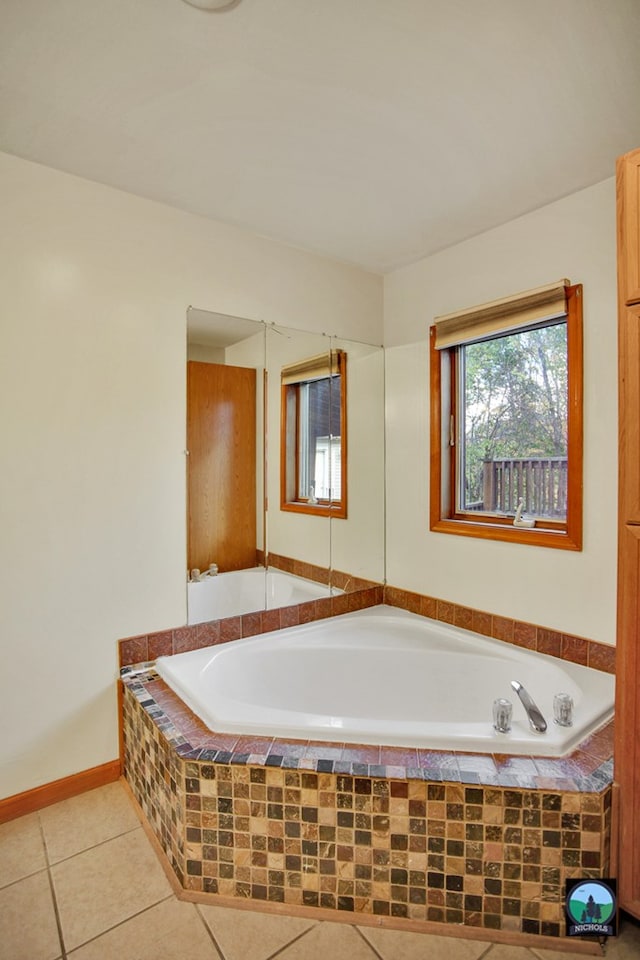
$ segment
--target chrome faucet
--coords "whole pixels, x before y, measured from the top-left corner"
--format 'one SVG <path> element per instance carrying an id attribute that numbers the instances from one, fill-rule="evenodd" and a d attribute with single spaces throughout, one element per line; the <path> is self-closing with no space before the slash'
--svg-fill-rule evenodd
<path id="1" fill-rule="evenodd" d="M 531 726 L 533 730 L 539 733 L 544 733 L 547 728 L 547 724 L 540 710 L 530 695 L 521 683 L 515 680 L 511 680 L 511 685 L 519 697 L 526 711 Z"/>

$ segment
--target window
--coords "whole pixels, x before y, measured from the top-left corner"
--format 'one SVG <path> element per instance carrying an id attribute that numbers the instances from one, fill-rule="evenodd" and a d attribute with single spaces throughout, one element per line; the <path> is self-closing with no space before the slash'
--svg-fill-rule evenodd
<path id="1" fill-rule="evenodd" d="M 340 350 L 333 351 L 282 368 L 281 491 L 281 506 L 283 510 L 346 518 L 346 354 Z"/>
<path id="2" fill-rule="evenodd" d="M 582 287 L 563 282 L 437 319 L 431 328 L 431 457 L 430 526 L 433 531 L 576 550 L 581 550 L 582 534 Z"/>

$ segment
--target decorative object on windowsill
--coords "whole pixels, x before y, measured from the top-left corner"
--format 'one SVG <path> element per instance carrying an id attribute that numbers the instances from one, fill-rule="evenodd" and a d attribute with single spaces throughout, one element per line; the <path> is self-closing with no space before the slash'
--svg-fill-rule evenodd
<path id="1" fill-rule="evenodd" d="M 200 9 L 212 12 L 220 12 L 231 8 L 238 5 L 241 0 L 184 0 L 184 2 Z"/>
<path id="2" fill-rule="evenodd" d="M 524 507 L 524 500 L 521 496 L 519 500 L 514 519 L 512 524 L 516 527 L 523 528 L 533 528 L 535 525 L 535 520 L 530 518 L 523 518 L 522 515 Z"/>

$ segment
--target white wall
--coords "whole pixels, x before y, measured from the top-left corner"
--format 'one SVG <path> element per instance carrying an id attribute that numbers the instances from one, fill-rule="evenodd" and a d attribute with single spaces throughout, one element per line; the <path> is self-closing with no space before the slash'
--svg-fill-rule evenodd
<path id="1" fill-rule="evenodd" d="M 0 360 L 1 535 L 0 638 L 3 656 L 0 686 L 0 721 L 5 734 L 0 752 L 0 798 L 114 759 L 117 755 L 116 642 L 121 637 L 185 623 L 185 375 L 187 306 L 363 339 L 382 339 L 380 277 L 12 157 L 0 154 L 2 341 Z"/>
<path id="2" fill-rule="evenodd" d="M 615 643 L 617 452 L 617 365 L 615 227 L 615 187 L 613 178 L 385 277 L 385 330 L 387 405 L 387 579 L 390 584 L 489 612 L 531 622 L 609 643 Z M 429 413 L 428 328 L 434 317 L 563 278 L 584 285 L 584 369 L 585 383 L 584 550 L 578 553 L 482 540 L 428 532 Z"/>
<path id="3" fill-rule="evenodd" d="M 187 350 L 187 360 L 192 361 L 216 364 L 225 362 L 225 352 L 224 348 L 217 348 L 204 344 L 192 343 L 188 343 Z"/>
<path id="4" fill-rule="evenodd" d="M 365 341 L 382 341 L 382 278 L 0 153 L 2 348 L 0 355 L 0 441 L 3 457 L 0 478 L 0 640 L 4 657 L 0 680 L 0 720 L 6 733 L 0 753 L 0 798 L 108 761 L 117 757 L 116 642 L 120 637 L 174 626 L 185 622 L 185 374 L 187 305 Z M 387 403 L 387 578 L 391 584 L 613 643 L 615 614 L 616 394 L 615 203 L 613 180 L 596 186 L 384 278 Z M 433 316 L 544 283 L 562 276 L 584 284 L 585 352 L 585 493 L 584 552 L 575 554 L 429 533 L 428 527 L 428 379 L 427 330 Z"/>

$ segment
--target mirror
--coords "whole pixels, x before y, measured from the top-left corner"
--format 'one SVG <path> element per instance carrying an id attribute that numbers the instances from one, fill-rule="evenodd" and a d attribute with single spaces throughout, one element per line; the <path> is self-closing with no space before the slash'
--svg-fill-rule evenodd
<path id="1" fill-rule="evenodd" d="M 383 582 L 385 578 L 385 478 L 384 409 L 385 399 L 384 382 L 385 368 L 383 347 L 332 337 L 331 346 L 333 351 L 344 351 L 347 356 L 348 484 L 348 512 L 346 520 L 330 517 L 330 555 L 333 570 L 346 573 L 350 577 Z"/>
<path id="2" fill-rule="evenodd" d="M 267 330 L 266 352 L 267 362 L 267 442 L 268 446 L 267 465 L 267 539 L 270 562 L 294 574 L 313 579 L 328 579 L 328 572 L 331 566 L 330 545 L 330 528 L 327 517 L 281 511 L 281 397 L 282 369 L 305 359 L 327 353 L 330 348 L 328 338 L 320 334 L 304 332 L 277 326 L 270 326 Z"/>
<path id="3" fill-rule="evenodd" d="M 360 579 L 384 581 L 384 352 L 381 347 L 189 307 L 187 314 L 188 398 L 188 569 L 200 571 L 188 586 L 188 624 L 237 615 L 325 596 L 335 587 L 353 590 Z M 281 411 L 282 369 L 335 350 L 343 351 L 347 358 L 348 505 L 346 518 L 281 511 Z M 234 398 L 235 380 L 240 379 L 239 393 Z M 264 567 L 265 555 L 269 560 L 269 572 Z"/>
<path id="4" fill-rule="evenodd" d="M 263 324 L 249 319 L 228 316 L 190 307 L 187 312 L 187 595 L 188 624 L 235 615 L 237 604 L 217 580 L 217 575 L 247 569 L 257 574 L 251 578 L 249 608 L 258 609 L 264 604 L 264 587 L 260 573 L 255 569 L 264 552 L 264 489 L 263 484 L 264 436 L 263 382 L 265 365 L 265 329 Z"/>

